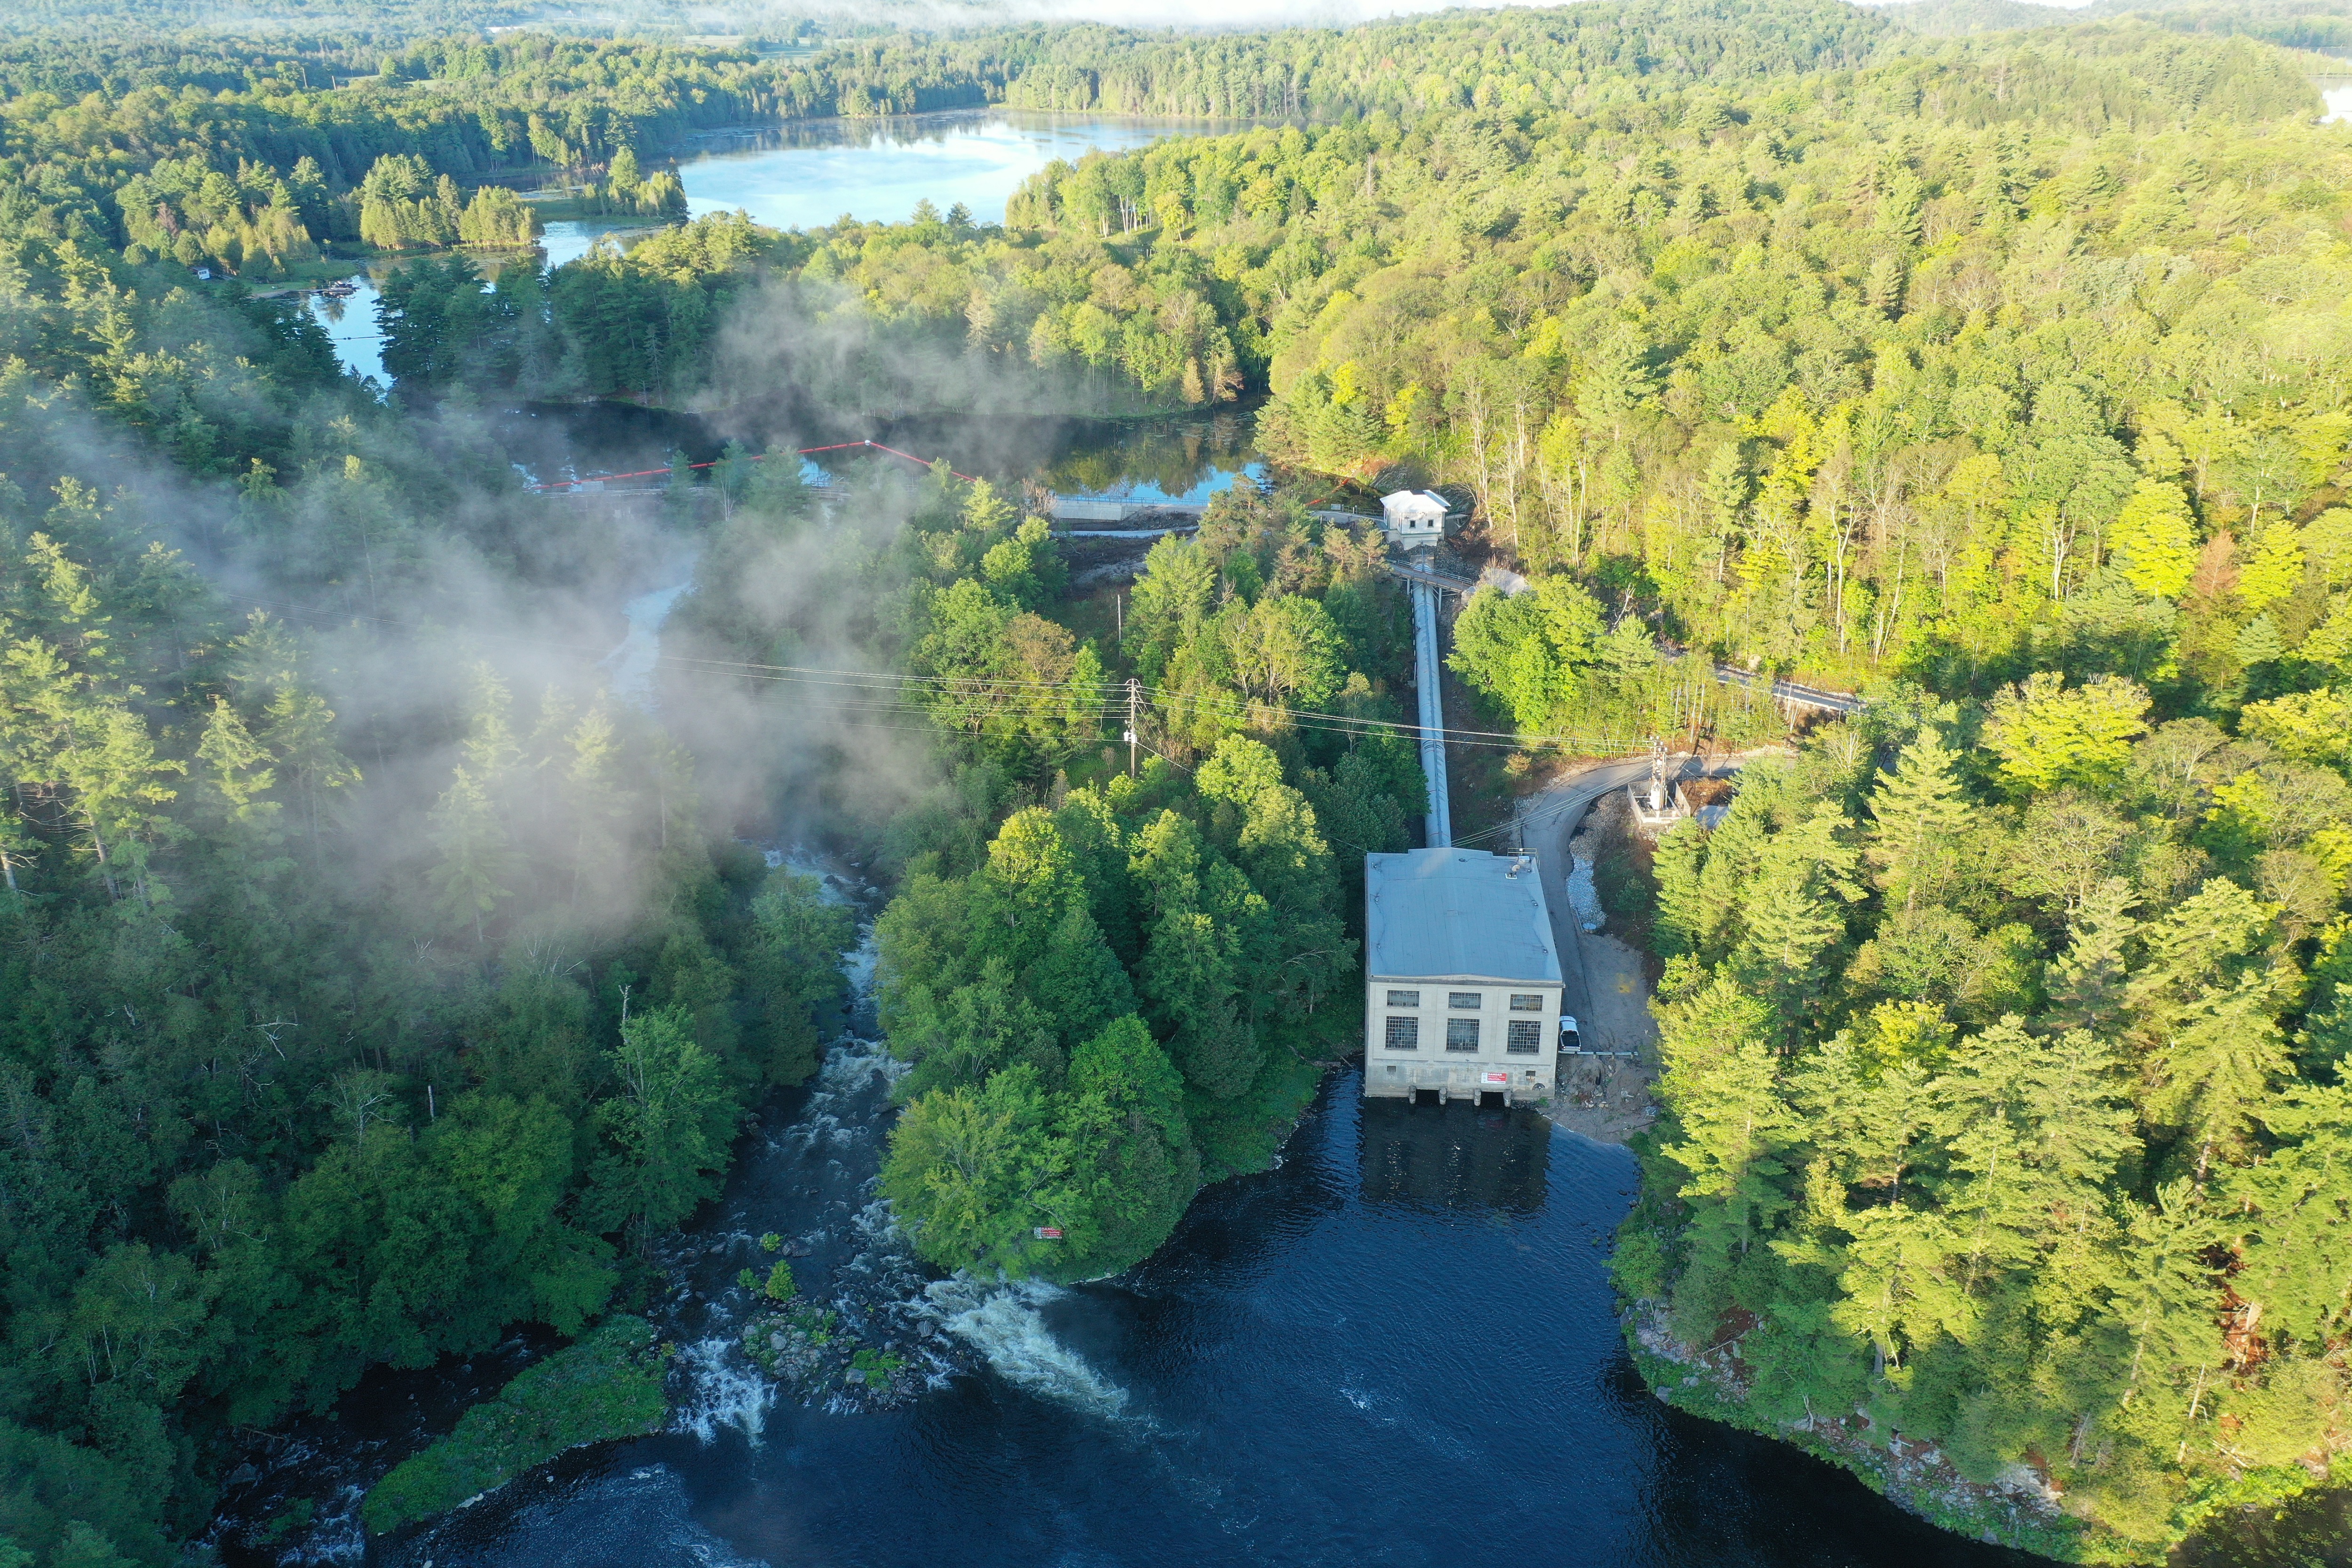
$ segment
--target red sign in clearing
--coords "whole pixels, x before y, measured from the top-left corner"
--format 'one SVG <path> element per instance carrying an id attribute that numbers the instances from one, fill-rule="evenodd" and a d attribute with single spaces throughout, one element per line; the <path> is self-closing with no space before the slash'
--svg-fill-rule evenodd
<path id="1" fill-rule="evenodd" d="M 1039 1239 L 1062 1239 L 1064 1236 L 1063 1228 L 1052 1226 L 1039 1226 L 1034 1228 L 1034 1236 Z"/>

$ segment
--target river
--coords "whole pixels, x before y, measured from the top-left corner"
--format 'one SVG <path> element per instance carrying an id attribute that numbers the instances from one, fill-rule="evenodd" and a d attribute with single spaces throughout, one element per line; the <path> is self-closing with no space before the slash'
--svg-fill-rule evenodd
<path id="1" fill-rule="evenodd" d="M 698 1368 L 701 1400 L 676 1434 L 615 1448 L 550 1483 L 527 1484 L 386 1556 L 404 1564 L 839 1564 L 1455 1563 L 1482 1561 L 1726 1568 L 1731 1565 L 1984 1564 L 2026 1561 L 1945 1536 L 1894 1510 L 1848 1478 L 1785 1449 L 1674 1414 L 1633 1378 L 1616 1332 L 1605 1247 L 1635 1182 L 1629 1154 L 1554 1131 L 1538 1116 L 1361 1102 L 1352 1073 L 1334 1078 L 1272 1173 L 1213 1188 L 1159 1257 L 1120 1279 L 1085 1287 L 922 1288 L 853 1178 L 871 1166 L 881 1074 L 864 1047 L 836 1054 L 809 1107 L 759 1139 L 709 1236 L 727 1242 L 709 1273 L 749 1262 L 759 1230 L 776 1227 L 836 1251 L 819 1292 L 850 1306 L 887 1341 L 937 1345 L 935 1385 L 908 1408 L 872 1413 L 787 1402 L 763 1406 L 714 1365 Z M 723 1306 L 691 1356 L 726 1343 Z"/>
<path id="2" fill-rule="evenodd" d="M 898 1068 L 875 1039 L 871 929 L 849 964 L 858 1000 L 814 1082 L 772 1098 L 743 1141 L 723 1197 L 663 1252 L 669 1289 L 649 1311 L 677 1352 L 671 1429 L 657 1436 L 570 1456 L 412 1536 L 371 1544 L 356 1524 L 363 1489 L 547 1346 L 539 1333 L 424 1373 L 374 1373 L 324 1417 L 299 1420 L 247 1449 L 213 1535 L 228 1565 L 375 1562 L 394 1568 L 881 1567 L 946 1560 L 1009 1568 L 1199 1563 L 1444 1565 L 1483 1559 L 1676 1568 L 1991 1568 L 2028 1560 L 1939 1533 L 1797 1451 L 1673 1412 L 1642 1388 L 1620 1340 L 1606 1256 L 1638 1176 L 1629 1152 L 1555 1130 L 1538 1115 L 1363 1102 L 1355 1070 L 1335 1071 L 1271 1171 L 1207 1189 L 1160 1254 L 1123 1277 L 1071 1288 L 940 1279 L 914 1259 L 875 1187 Z M 902 1399 L 838 1384 L 781 1394 L 739 1348 L 751 1295 L 735 1282 L 780 1235 L 803 1289 L 862 1342 L 903 1357 L 917 1372 Z M 1239 424 L 1229 416 L 1140 427 L 991 437 L 1045 471 L 1181 493 L 1251 461 Z M 605 663 L 617 686 L 644 688 L 677 584 L 669 572 L 627 605 L 629 632 Z M 869 920 L 883 898 L 847 868 L 803 863 Z M 908 438 L 978 439 L 947 426 Z"/>
<path id="3" fill-rule="evenodd" d="M 1675 1568 L 2021 1565 L 2029 1560 L 1941 1534 L 1796 1451 L 1676 1414 L 1645 1393 L 1622 1349 L 1605 1258 L 1637 1177 L 1629 1153 L 1556 1131 L 1538 1115 L 1363 1102 L 1353 1070 L 1333 1075 L 1272 1171 L 1210 1188 L 1158 1256 L 1119 1279 L 1070 1288 L 938 1279 L 914 1261 L 873 1189 L 895 1073 L 864 1006 L 812 1086 L 777 1097 L 744 1144 L 726 1194 L 665 1258 L 683 1289 L 655 1313 L 681 1350 L 672 1431 L 563 1460 L 412 1537 L 366 1549 L 350 1520 L 360 1485 L 455 1413 L 448 1388 L 506 1376 L 530 1344 L 436 1374 L 379 1375 L 344 1401 L 336 1424 L 310 1423 L 234 1496 L 221 1542 L 231 1563 L 370 1560 L 405 1568 L 687 1568 L 691 1565 L 1087 1564 L 1443 1565 L 1475 1561 Z M 802 1286 L 863 1341 L 907 1356 L 922 1373 L 919 1393 L 893 1407 L 845 1386 L 780 1399 L 734 1346 L 750 1296 L 731 1283 L 770 1230 L 784 1237 Z M 303 1493 L 324 1493 L 319 1526 L 258 1552 L 239 1532 Z M 871 981 L 871 942 L 852 963 L 861 990 Z M 835 879 L 867 909 L 877 895 Z"/>
<path id="4" fill-rule="evenodd" d="M 677 1289 L 653 1314 L 680 1348 L 672 1431 L 565 1458 L 413 1537 L 370 1545 L 354 1524 L 362 1489 L 545 1346 L 536 1335 L 426 1373 L 374 1373 L 327 1416 L 293 1423 L 252 1448 L 228 1490 L 215 1539 L 229 1564 L 377 1562 L 406 1568 L 777 1564 L 871 1568 L 935 1562 L 1102 1568 L 1183 1563 L 1444 1565 L 1486 1561 L 1633 1568 L 1989 1568 L 2033 1561 L 1940 1533 L 1795 1450 L 1678 1414 L 1646 1394 L 1622 1352 L 1605 1258 L 1637 1179 L 1633 1158 L 1521 1114 L 1363 1103 L 1353 1069 L 1333 1074 L 1273 1171 L 1208 1189 L 1160 1254 L 1121 1278 L 1068 1289 L 940 1280 L 914 1262 L 874 1191 L 894 1071 L 865 1005 L 812 1085 L 774 1097 L 743 1142 L 725 1195 L 667 1254 Z M 870 126 L 869 140 L 716 148 L 683 163 L 690 201 L 731 200 L 774 222 L 792 201 L 901 217 L 919 189 L 942 206 L 1002 187 L 1018 162 L 1067 154 L 1085 122 L 1034 136 L 977 116 L 965 141 Z M 1028 476 L 1065 492 L 1201 495 L 1255 469 L 1244 420 L 1231 415 L 1127 428 L 1072 422 L 906 424 L 867 433 L 974 471 Z M 845 1386 L 780 1398 L 734 1344 L 749 1297 L 732 1283 L 771 1230 L 787 1237 L 803 1286 L 865 1342 L 903 1354 L 922 1374 L 903 1404 Z M 2236 1565 L 2347 1561 L 2341 1496 L 2217 1539 L 2197 1559 Z M 639 448 L 713 447 L 710 426 L 648 410 L 564 415 L 572 462 L 639 467 Z M 675 584 L 664 581 L 629 605 L 630 636 L 608 667 L 623 688 L 643 688 Z M 344 307 L 339 350 L 362 365 L 362 299 Z M 832 885 L 870 917 L 881 895 L 836 866 Z M 871 978 L 870 942 L 854 963 L 861 987 Z M 984 140 L 969 169 L 949 154 Z M 782 189 L 811 170 L 831 184 Z"/>

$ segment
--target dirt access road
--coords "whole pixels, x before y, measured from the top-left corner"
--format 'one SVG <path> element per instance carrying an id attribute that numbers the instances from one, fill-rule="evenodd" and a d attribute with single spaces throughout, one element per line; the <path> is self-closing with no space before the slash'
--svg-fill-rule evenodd
<path id="1" fill-rule="evenodd" d="M 1526 845 L 1536 854 L 1563 972 L 1565 1010 L 1580 1021 L 1584 1055 L 1563 1057 L 1549 1115 L 1555 1124 L 1601 1142 L 1622 1143 L 1652 1119 L 1651 1086 L 1655 1075 L 1654 1029 L 1642 955 L 1605 932 L 1584 932 L 1567 887 L 1573 862 L 1569 844 L 1590 808 L 1611 792 L 1648 779 L 1652 763 L 1645 757 L 1593 765 L 1564 778 L 1523 801 L 1520 816 Z M 1738 772 L 1743 759 L 1735 755 L 1694 758 L 1686 755 L 1668 759 L 1675 778 L 1719 777 Z"/>

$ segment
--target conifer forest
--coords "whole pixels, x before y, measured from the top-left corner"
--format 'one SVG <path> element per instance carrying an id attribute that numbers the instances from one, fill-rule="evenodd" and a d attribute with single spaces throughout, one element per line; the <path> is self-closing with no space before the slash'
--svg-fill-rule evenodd
<path id="1" fill-rule="evenodd" d="M 2352 98 L 2344 1 L 1643 0 L 1124 26 L 1116 7 L 544 6 L 515 0 L 262 1 L 232 16 L 181 0 L 20 0 L 0 40 L 0 1568 L 278 1563 L 219 1517 L 265 1435 L 339 1420 L 354 1393 L 530 1346 L 534 1368 L 376 1467 L 359 1552 L 582 1445 L 658 1431 L 690 1371 L 668 1323 L 715 1205 L 852 1040 L 872 1035 L 890 1107 L 865 1199 L 923 1279 L 1023 1297 L 1150 1272 L 1210 1195 L 1277 1179 L 1366 1052 L 1364 858 L 1424 843 L 1412 608 L 1376 518 L 1385 492 L 1434 489 L 1452 509 L 1444 686 L 1456 832 L 1482 846 L 1580 769 L 1661 749 L 1738 760 L 1727 811 L 1674 823 L 1601 870 L 1650 994 L 1642 1121 L 1605 1248 L 1612 1351 L 1673 1407 L 1812 1454 L 1950 1532 L 2070 1563 L 2154 1563 L 2352 1482 Z M 695 195 L 694 161 L 734 135 L 849 148 L 957 114 L 1135 122 L 1123 148 L 1042 154 L 990 211 L 951 198 L 782 227 Z M 1243 432 L 1255 466 L 1177 529 L 1118 550 L 1075 536 L 1013 430 Z M 814 1355 L 847 1330 L 771 1235 L 739 1289 Z M 656 431 L 657 468 L 612 459 L 545 442 L 594 416 Z M 901 1349 L 839 1341 L 856 1390 L 920 1390 Z M 1773 703 L 1773 679 L 1838 696 L 1833 710 Z M 380 377 L 346 363 L 354 322 L 379 345 Z"/>

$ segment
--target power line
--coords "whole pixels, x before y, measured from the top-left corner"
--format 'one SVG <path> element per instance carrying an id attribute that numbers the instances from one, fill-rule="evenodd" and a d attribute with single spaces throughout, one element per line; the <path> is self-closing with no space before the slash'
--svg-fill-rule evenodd
<path id="1" fill-rule="evenodd" d="M 905 697 L 868 703 L 836 701 L 827 706 L 838 710 L 936 712 L 912 698 L 925 698 L 940 705 L 988 700 L 1007 718 L 1065 712 L 1055 695 L 1090 696 L 1108 712 L 1130 694 L 1128 681 L 1049 681 L 1004 677 L 922 676 L 899 672 L 783 665 L 656 652 L 654 662 L 711 675 L 879 697 L 897 690 Z M 1399 721 L 1297 709 L 1225 692 L 1182 691 L 1137 687 L 1142 700 L 1173 719 L 1187 706 L 1234 718 L 1263 718 L 1310 731 L 1355 735 L 1381 731 L 1418 736 L 1421 727 Z M 1447 727 L 1436 732 L 1448 744 L 1509 750 L 1549 749 L 1592 754 L 1638 752 L 1642 743 L 1598 737 L 1533 736 Z M 393 618 L 249 598 L 243 603 L 320 619 L 364 622 L 402 629 L 419 629 Z M 573 653 L 604 660 L 614 651 L 560 642 L 550 638 L 468 628 L 467 635 L 483 639 Z"/>

